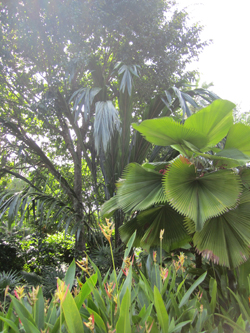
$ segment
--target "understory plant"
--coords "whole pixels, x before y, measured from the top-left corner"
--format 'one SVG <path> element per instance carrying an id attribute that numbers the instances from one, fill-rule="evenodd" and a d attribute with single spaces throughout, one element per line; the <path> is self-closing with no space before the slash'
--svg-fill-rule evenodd
<path id="1" fill-rule="evenodd" d="M 161 332 L 165 333 L 178 332 L 225 332 L 225 323 L 230 321 L 225 315 L 215 316 L 217 297 L 217 286 L 216 281 L 211 279 L 208 292 L 202 289 L 201 284 L 206 277 L 206 272 L 195 281 L 190 279 L 182 269 L 184 257 L 179 255 L 178 265 L 165 266 L 157 260 L 157 253 L 149 256 L 146 265 L 146 271 L 134 269 L 133 257 L 129 256 L 136 236 L 135 232 L 128 242 L 121 269 L 115 268 L 103 278 L 99 270 L 88 257 L 78 263 L 85 275 L 85 283 L 75 279 L 76 264 L 73 260 L 63 280 L 57 279 L 57 288 L 55 294 L 50 302 L 43 297 L 43 289 L 39 286 L 27 292 L 24 286 L 16 287 L 13 295 L 5 293 L 5 297 L 12 299 L 8 309 L 2 308 L 0 315 L 0 331 L 37 333 L 46 332 L 70 332 L 79 333 L 84 332 L 109 333 L 114 332 L 118 333 L 147 332 L 156 333 Z M 239 328 L 249 323 L 244 313 L 233 326 L 237 333 Z M 91 264 L 93 272 L 90 268 Z"/>

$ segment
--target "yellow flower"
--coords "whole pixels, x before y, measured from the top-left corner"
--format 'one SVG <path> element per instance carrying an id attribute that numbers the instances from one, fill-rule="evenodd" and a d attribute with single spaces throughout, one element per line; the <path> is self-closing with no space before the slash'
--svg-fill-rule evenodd
<path id="1" fill-rule="evenodd" d="M 164 282 L 168 275 L 168 268 L 166 268 L 160 267 L 160 274 L 163 281 Z"/>
<path id="2" fill-rule="evenodd" d="M 82 258 L 84 259 L 75 263 L 85 272 L 90 276 L 91 270 L 91 269 L 88 265 L 88 257 L 84 258 Z"/>
<path id="3" fill-rule="evenodd" d="M 160 240 L 163 240 L 163 236 L 165 231 L 165 229 L 161 229 L 160 234 Z"/>
<path id="4" fill-rule="evenodd" d="M 19 287 L 21 286 L 16 286 L 16 287 L 14 291 L 14 295 L 15 293 L 16 298 L 20 299 L 19 300 L 26 296 L 26 294 L 24 292 L 24 287 L 26 286 Z"/>
<path id="5" fill-rule="evenodd" d="M 105 218 L 107 225 L 102 227 L 99 223 L 99 226 L 102 232 L 105 237 L 109 242 L 109 243 L 112 241 L 110 241 L 112 233 L 114 229 L 114 224 L 111 222 L 108 221 L 110 220 Z"/>
<path id="6" fill-rule="evenodd" d="M 157 251 L 153 251 L 153 260 L 156 264 L 157 260 Z"/>
<path id="7" fill-rule="evenodd" d="M 68 284 L 67 288 L 64 281 L 60 281 L 62 282 L 60 283 L 59 284 L 57 280 L 57 291 L 55 293 L 55 297 L 61 301 L 62 303 L 65 299 L 69 288 L 69 286 Z"/>
<path id="8" fill-rule="evenodd" d="M 27 294 L 29 295 L 29 301 L 30 305 L 34 305 L 38 299 L 37 297 L 39 290 L 40 287 L 38 285 L 37 288 L 33 287 L 32 290 L 32 292 Z"/>
<path id="9" fill-rule="evenodd" d="M 107 283 L 106 285 L 104 284 L 105 289 L 107 294 L 110 299 L 111 299 L 111 297 L 115 287 L 115 285 L 112 281 L 111 283 Z"/>

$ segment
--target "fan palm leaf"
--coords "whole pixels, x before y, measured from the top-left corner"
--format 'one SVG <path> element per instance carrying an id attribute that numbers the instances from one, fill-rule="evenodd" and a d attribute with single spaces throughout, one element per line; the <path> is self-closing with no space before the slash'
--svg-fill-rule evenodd
<path id="1" fill-rule="evenodd" d="M 233 125 L 230 129 L 228 133 L 227 138 L 225 145 L 225 149 L 228 149 L 233 148 L 237 149 L 249 157 L 250 157 L 250 126 L 240 123 L 238 123 Z"/>
<path id="2" fill-rule="evenodd" d="M 200 132 L 208 138 L 208 142 L 206 146 L 202 148 L 203 152 L 208 150 L 222 140 L 227 134 L 230 128 L 233 124 L 233 117 L 232 112 L 235 105 L 227 100 L 215 100 L 214 102 L 205 108 L 194 114 L 185 121 L 184 126 L 186 128 L 191 128 Z"/>
<path id="3" fill-rule="evenodd" d="M 199 231 L 203 228 L 205 221 L 212 217 L 220 215 L 236 204 L 241 191 L 240 177 L 231 171 L 229 170 L 221 170 L 204 174 L 199 174 L 193 164 L 189 164 L 183 157 L 179 157 L 172 164 L 164 179 L 164 187 L 169 204 L 181 214 L 191 219 L 195 222 L 196 230 Z"/>
<path id="4" fill-rule="evenodd" d="M 190 237 L 187 233 L 183 224 L 183 217 L 179 214 L 167 204 L 166 205 L 153 208 L 144 211 L 140 213 L 137 217 L 132 219 L 119 228 L 121 239 L 125 242 L 127 242 L 133 231 L 137 230 L 136 238 L 136 242 L 133 246 L 140 246 L 144 248 L 148 248 L 154 246 L 160 245 L 160 232 L 163 228 L 165 231 L 163 237 L 163 248 L 168 251 L 173 250 L 174 245 L 178 244 L 178 248 L 192 239 Z"/>
<path id="5" fill-rule="evenodd" d="M 248 259 L 250 252 L 249 243 L 250 245 L 250 192 L 246 189 L 241 195 L 239 204 L 236 208 L 217 217 L 215 217 L 207 221 L 201 231 L 195 233 L 193 240 L 194 244 L 200 252 L 210 253 L 213 257 L 217 258 L 219 264 L 232 268 L 236 267 Z"/>
<path id="6" fill-rule="evenodd" d="M 138 130 L 145 138 L 148 141 L 157 145 L 162 146 L 171 146 L 185 154 L 185 148 L 190 149 L 186 146 L 185 141 L 195 146 L 197 150 L 207 146 L 208 142 L 208 138 L 199 131 L 194 129 L 185 127 L 181 124 L 179 122 L 175 122 L 172 118 L 166 117 L 161 118 L 148 120 L 143 121 L 140 125 L 132 124 L 134 129 Z"/>
<path id="7" fill-rule="evenodd" d="M 123 209 L 124 212 L 127 212 L 139 210 L 144 210 L 150 207 L 155 204 L 164 203 L 166 200 L 163 189 L 162 184 L 162 174 L 148 168 L 145 168 L 135 163 L 130 163 L 126 168 L 123 175 L 124 180 L 121 187 L 118 190 L 118 203 L 119 207 Z"/>

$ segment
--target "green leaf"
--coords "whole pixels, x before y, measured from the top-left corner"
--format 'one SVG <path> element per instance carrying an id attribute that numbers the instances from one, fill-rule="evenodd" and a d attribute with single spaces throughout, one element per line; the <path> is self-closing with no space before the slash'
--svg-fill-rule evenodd
<path id="1" fill-rule="evenodd" d="M 213 278 L 211 276 L 209 283 L 209 291 L 211 298 L 210 304 L 211 312 L 214 313 L 216 307 L 217 301 L 217 281 Z"/>
<path id="2" fill-rule="evenodd" d="M 79 293 L 75 298 L 75 302 L 77 306 L 78 310 L 81 307 L 84 301 L 91 292 L 96 284 L 97 282 L 97 273 L 96 273 L 89 278 L 89 280 L 87 277 L 86 281 L 81 288 L 80 292 Z"/>
<path id="3" fill-rule="evenodd" d="M 101 216 L 106 218 L 110 218 L 114 213 L 116 210 L 120 208 L 118 204 L 117 197 L 117 195 L 115 195 L 115 196 L 111 198 L 102 205 L 101 212 Z"/>
<path id="4" fill-rule="evenodd" d="M 37 295 L 38 300 L 37 301 L 35 305 L 35 311 L 36 309 L 35 316 L 35 321 L 39 330 L 44 330 L 44 299 L 43 295 L 42 288 L 39 288 L 39 291 Z"/>
<path id="5" fill-rule="evenodd" d="M 188 290 L 183 297 L 180 302 L 179 307 L 180 308 L 185 305 L 188 301 L 190 296 L 192 293 L 201 282 L 203 282 L 207 274 L 207 272 L 206 272 L 202 274 L 191 286 Z"/>
<path id="6" fill-rule="evenodd" d="M 144 136 L 146 140 L 157 145 L 162 146 L 173 146 L 180 151 L 183 152 L 183 147 L 187 148 L 184 142 L 184 140 L 190 143 L 199 149 L 207 146 L 208 142 L 207 137 L 200 132 L 191 128 L 188 128 L 168 117 L 164 117 L 162 118 L 152 119 L 143 121 L 140 125 L 132 124 L 133 128 L 137 130 Z"/>
<path id="7" fill-rule="evenodd" d="M 157 317 L 163 333 L 168 333 L 169 320 L 167 311 L 166 310 L 162 297 L 159 291 L 155 285 L 154 287 L 154 304 L 156 309 Z"/>
<path id="8" fill-rule="evenodd" d="M 123 333 L 131 333 L 131 327 L 130 320 L 129 311 L 131 304 L 130 300 L 131 298 L 130 292 L 128 288 L 122 300 L 120 311 L 119 318 L 116 325 L 116 332 Z"/>
<path id="9" fill-rule="evenodd" d="M 65 319 L 69 332 L 70 333 L 83 333 L 84 331 L 82 320 L 79 311 L 75 302 L 69 290 L 68 291 L 65 299 L 61 304 Z"/>
<path id="10" fill-rule="evenodd" d="M 40 332 L 37 328 L 34 320 L 31 314 L 30 313 L 19 300 L 17 300 L 14 296 L 10 295 L 16 311 L 20 319 L 24 326 L 27 333 L 40 333 Z"/>
<path id="11" fill-rule="evenodd" d="M 206 220 L 212 217 L 223 213 L 236 204 L 241 191 L 240 177 L 229 170 L 221 170 L 204 174 L 198 173 L 194 165 L 183 162 L 181 158 L 177 158 L 171 166 L 164 179 L 164 186 L 169 204 L 181 214 L 191 219 L 195 222 L 196 230 L 198 231 L 202 229 Z"/>
<path id="12" fill-rule="evenodd" d="M 74 258 L 68 269 L 65 276 L 64 280 L 66 285 L 69 286 L 69 291 L 71 291 L 74 281 L 75 277 L 75 269 L 76 269 L 75 265 L 75 261 Z"/>
<path id="13" fill-rule="evenodd" d="M 94 316 L 94 321 L 97 326 L 105 332 L 107 332 L 107 330 L 104 322 L 100 315 L 92 309 L 88 307 L 86 307 L 86 308 L 91 316 L 92 313 Z"/>
<path id="14" fill-rule="evenodd" d="M 229 101 L 217 99 L 213 103 L 194 114 L 185 121 L 184 126 L 186 128 L 191 128 L 198 131 L 208 138 L 208 141 L 206 146 L 202 148 L 202 151 L 207 151 L 211 147 L 212 147 L 222 140 L 227 134 L 230 128 L 233 124 L 233 120 L 232 111 L 235 105 Z"/>
<path id="15" fill-rule="evenodd" d="M 236 208 L 229 211 L 220 216 L 211 219 L 206 222 L 203 228 L 200 232 L 196 232 L 193 239 L 195 245 L 199 251 L 204 253 L 207 257 L 220 264 L 232 268 L 236 267 L 245 261 L 245 258 L 249 258 L 250 228 L 250 192 L 246 189 L 242 194 L 240 198 L 239 204 Z"/>
<path id="16" fill-rule="evenodd" d="M 237 123 L 232 126 L 229 131 L 227 137 L 225 145 L 225 149 L 235 148 L 242 152 L 244 154 L 250 157 L 250 139 L 249 141 L 250 133 L 250 126 L 241 123 Z"/>
<path id="17" fill-rule="evenodd" d="M 98 153 L 102 145 L 103 150 L 106 151 L 110 140 L 115 130 L 119 130 L 120 126 L 120 121 L 118 116 L 118 112 L 115 108 L 111 101 L 102 102 L 98 101 L 95 105 L 94 131 L 95 147 Z"/>
<path id="18" fill-rule="evenodd" d="M 15 333 L 19 333 L 20 332 L 18 328 L 14 323 L 12 320 L 5 318 L 0 314 L 0 320 L 2 320 L 5 324 L 4 328 L 7 330 L 7 326 L 11 327 L 12 329 Z"/>
<path id="19" fill-rule="evenodd" d="M 157 203 L 162 203 L 166 201 L 162 186 L 162 175 L 159 173 L 147 168 L 145 168 L 135 163 L 132 163 L 127 166 L 122 177 L 126 179 L 123 181 L 121 186 L 118 190 L 117 196 L 118 206 L 126 212 L 138 210 L 143 210 Z"/>

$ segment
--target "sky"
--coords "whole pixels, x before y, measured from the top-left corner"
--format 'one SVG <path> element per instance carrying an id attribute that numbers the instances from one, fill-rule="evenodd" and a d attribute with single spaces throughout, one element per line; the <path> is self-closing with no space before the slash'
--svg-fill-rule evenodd
<path id="1" fill-rule="evenodd" d="M 202 41 L 212 39 L 213 43 L 205 48 L 199 58 L 198 63 L 193 63 L 191 67 L 199 70 L 201 77 L 200 83 L 206 82 L 207 83 L 213 82 L 214 87 L 209 88 L 222 98 L 229 100 L 236 104 L 238 110 L 242 112 L 250 112 L 250 21 L 249 17 L 250 13 L 250 4 L 249 0 L 240 0 L 236 1 L 228 0 L 176 0 L 178 8 L 185 8 L 189 15 L 191 23 L 199 22 L 205 28 L 201 34 Z"/>

